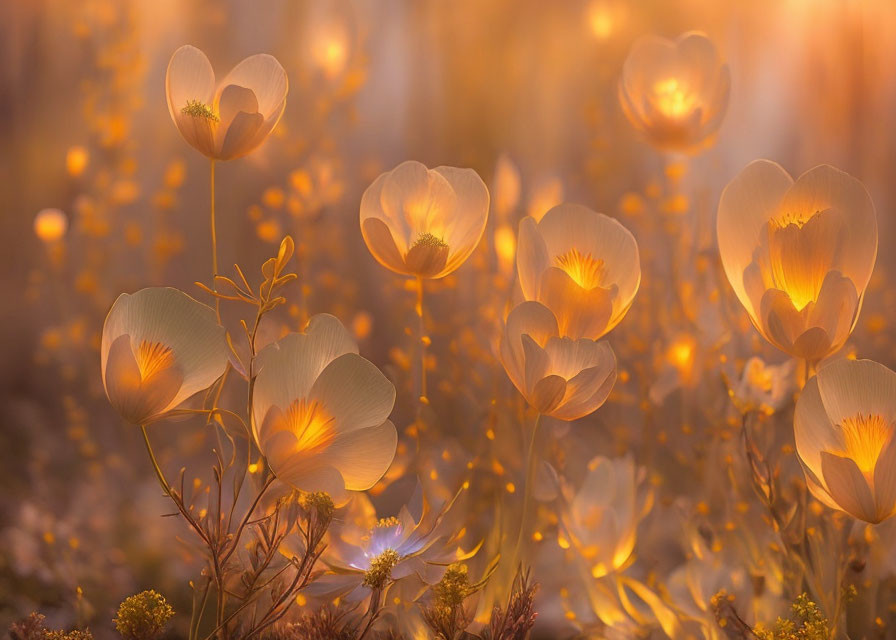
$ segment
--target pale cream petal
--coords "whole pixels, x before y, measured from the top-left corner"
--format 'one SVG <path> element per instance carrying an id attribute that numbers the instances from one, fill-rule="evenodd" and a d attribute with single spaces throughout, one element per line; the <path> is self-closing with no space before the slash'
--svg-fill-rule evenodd
<path id="1" fill-rule="evenodd" d="M 203 52 L 191 45 L 183 45 L 173 55 L 168 66 L 166 76 L 166 93 L 169 111 L 173 120 L 177 123 L 182 110 L 186 105 L 188 101 L 197 100 L 211 107 L 215 91 L 215 77 L 211 64 Z"/>
<path id="2" fill-rule="evenodd" d="M 389 420 L 382 424 L 345 433 L 339 436 L 320 454 L 322 461 L 339 470 L 344 480 L 346 489 L 353 491 L 363 491 L 369 489 L 385 474 L 393 460 L 397 444 L 397 433 L 395 427 Z"/>
<path id="3" fill-rule="evenodd" d="M 394 405 L 396 393 L 394 385 L 384 376 L 374 364 L 354 353 L 347 353 L 336 358 L 326 366 L 317 378 L 311 388 L 308 397 L 319 402 L 327 415 L 333 419 L 332 428 L 333 432 L 339 434 L 382 424 L 390 414 Z"/>
<path id="4" fill-rule="evenodd" d="M 752 316 L 759 317 L 759 312 L 745 290 L 744 273 L 753 260 L 754 249 L 759 245 L 761 233 L 770 219 L 777 214 L 781 201 L 793 182 L 788 173 L 776 163 L 766 160 L 757 160 L 751 163 L 726 186 L 721 195 L 717 218 L 717 234 L 720 253 L 725 272 L 738 298 Z"/>
<path id="5" fill-rule="evenodd" d="M 288 80 L 286 72 L 277 60 L 273 56 L 266 54 L 258 54 L 249 57 L 240 62 L 221 82 L 221 86 L 235 85 L 249 89 L 256 95 L 258 106 L 258 110 L 265 118 L 269 117 L 281 108 L 288 91 Z"/>
<path id="6" fill-rule="evenodd" d="M 718 72 L 720 65 L 719 57 L 714 44 L 704 33 L 693 31 L 681 34 L 676 40 L 676 54 L 679 64 L 679 74 L 686 80 L 688 87 L 699 93 L 704 100 L 712 94 L 718 80 Z"/>
<path id="7" fill-rule="evenodd" d="M 552 415 L 552 411 L 559 405 L 564 396 L 567 383 L 562 377 L 554 375 L 550 375 L 537 381 L 533 388 L 529 400 L 535 410 L 546 415 Z"/>
<path id="8" fill-rule="evenodd" d="M 112 344 L 109 353 L 103 381 L 110 404 L 115 408 L 124 419 L 133 424 L 144 425 L 153 421 L 167 411 L 182 385 L 183 377 L 179 366 L 175 364 L 158 372 L 147 379 L 142 379 L 137 363 L 134 357 L 129 337 L 121 334 Z"/>
<path id="9" fill-rule="evenodd" d="M 251 89 L 232 84 L 223 86 L 217 99 L 217 110 L 220 120 L 219 119 L 220 128 L 226 131 L 230 126 L 234 119 L 241 111 L 250 114 L 259 113 L 257 97 Z"/>
<path id="10" fill-rule="evenodd" d="M 141 289 L 133 294 L 123 294 L 115 301 L 105 321 L 101 346 L 101 368 L 105 377 L 105 360 L 113 341 L 122 334 L 130 335 L 132 350 L 144 341 L 151 344 L 158 343 L 171 350 L 183 377 L 183 383 L 170 404 L 171 409 L 199 391 L 207 388 L 222 375 L 227 365 L 229 353 L 224 330 L 217 322 L 214 310 L 176 289 L 167 287 Z"/>
<path id="11" fill-rule="evenodd" d="M 609 345 L 602 342 L 603 347 L 600 361 L 592 367 L 585 369 L 568 381 L 565 396 L 562 403 L 553 413 L 553 417 L 564 420 L 575 420 L 590 414 L 605 403 L 615 384 L 617 375 L 615 355 Z"/>
<path id="12" fill-rule="evenodd" d="M 455 213 L 457 204 L 457 197 L 448 181 L 441 174 L 429 170 L 419 162 L 407 161 L 399 165 L 388 174 L 382 186 L 380 201 L 384 219 L 389 226 L 400 252 L 404 255 L 422 234 L 428 233 L 445 241 L 449 224 Z"/>
<path id="13" fill-rule="evenodd" d="M 595 340 L 606 334 L 614 325 L 614 305 L 618 293 L 615 284 L 609 289 L 597 287 L 588 291 L 582 288 L 564 271 L 556 267 L 549 267 L 542 275 L 538 299 L 553 312 L 557 320 L 561 335 L 575 339 L 588 338 Z"/>
<path id="14" fill-rule="evenodd" d="M 260 144 L 257 134 L 264 123 L 263 116 L 259 113 L 253 113 L 239 112 L 234 118 L 231 124 L 226 130 L 220 144 L 220 148 L 217 153 L 217 158 L 222 161 L 232 160 L 244 156 L 255 149 L 256 142 Z"/>
<path id="15" fill-rule="evenodd" d="M 358 349 L 351 335 L 337 318 L 328 314 L 317 314 L 310 319 L 304 334 L 292 333 L 263 349 L 256 358 L 256 380 L 253 399 L 253 419 L 257 422 L 263 420 L 268 408 L 273 405 L 283 408 L 287 407 L 295 400 L 307 397 L 315 380 L 329 363 L 346 353 L 357 353 Z"/>
<path id="16" fill-rule="evenodd" d="M 843 277 L 839 272 L 833 271 L 827 274 L 823 282 L 817 302 L 811 307 L 807 321 L 809 326 L 823 327 L 830 338 L 831 345 L 822 357 L 829 355 L 845 344 L 855 323 L 858 312 L 859 302 L 854 284 L 849 278 Z"/>
<path id="17" fill-rule="evenodd" d="M 820 452 L 824 450 L 836 450 L 840 444 L 831 421 L 822 402 L 818 384 L 817 375 L 809 380 L 802 391 L 797 401 L 794 413 L 794 431 L 795 443 L 798 455 L 805 467 L 818 478 L 823 478 L 821 466 Z"/>
<path id="18" fill-rule="evenodd" d="M 853 460 L 822 451 L 821 456 L 821 465 L 825 484 L 832 498 L 842 510 L 857 518 L 867 522 L 877 523 L 877 511 L 874 498 L 864 476 Z"/>
<path id="19" fill-rule="evenodd" d="M 362 234 L 369 251 L 380 264 L 399 274 L 412 275 L 397 247 L 390 229 L 384 221 L 376 217 L 370 217 L 362 220 L 361 225 Z"/>
<path id="20" fill-rule="evenodd" d="M 859 415 L 880 415 L 889 423 L 893 423 L 896 418 L 896 373 L 876 362 L 869 360 L 860 360 L 840 359 L 825 365 L 818 371 L 817 378 L 820 398 L 831 421 L 835 424 L 839 424 L 846 418 L 853 418 Z"/>
<path id="21" fill-rule="evenodd" d="M 516 260 L 519 282 L 525 300 L 533 300 L 537 299 L 540 286 L 541 275 L 550 263 L 546 245 L 537 228 L 537 224 L 534 218 L 527 216 L 520 222 Z"/>
<path id="22" fill-rule="evenodd" d="M 783 199 L 782 208 L 799 215 L 810 215 L 820 211 L 831 210 L 844 219 L 842 245 L 839 269 L 854 282 L 858 291 L 864 291 L 870 278 L 876 258 L 878 243 L 878 233 L 876 215 L 870 196 L 862 183 L 846 173 L 828 165 L 820 165 L 804 173 L 796 182 Z"/>
<path id="23" fill-rule="evenodd" d="M 528 334 L 523 334 L 521 337 L 523 352 L 524 367 L 523 372 L 524 392 L 530 396 L 533 392 L 535 385 L 550 373 L 550 358 L 544 349 Z"/>
<path id="24" fill-rule="evenodd" d="M 896 507 L 896 437 L 891 436 L 889 441 L 881 453 L 874 470 L 873 480 L 878 522 L 892 516 Z"/>
<path id="25" fill-rule="evenodd" d="M 595 260 L 602 260 L 604 273 L 601 286 L 606 289 L 615 284 L 619 289 L 620 306 L 627 308 L 637 293 L 641 275 L 638 246 L 634 236 L 618 220 L 576 204 L 566 203 L 553 208 L 544 215 L 537 227 L 545 243 L 548 255 L 554 258 L 575 249 L 584 254 L 590 254 Z"/>
<path id="26" fill-rule="evenodd" d="M 511 380 L 520 391 L 525 393 L 525 355 L 522 342 L 522 335 L 527 334 L 539 344 L 544 344 L 551 335 L 556 335 L 558 331 L 556 319 L 550 311 L 538 302 L 526 301 L 514 307 L 508 315 L 504 328 L 500 345 L 500 351 L 502 362 Z"/>
<path id="27" fill-rule="evenodd" d="M 446 267 L 438 277 L 444 276 L 458 268 L 469 256 L 479 243 L 486 226 L 489 206 L 489 194 L 486 186 L 478 174 L 472 169 L 439 166 L 432 170 L 443 176 L 451 186 L 456 196 L 456 208 L 450 223 L 446 227 L 444 240 L 449 246 L 450 253 Z"/>
<path id="28" fill-rule="evenodd" d="M 569 380 L 584 370 L 614 359 L 608 343 L 587 339 L 574 340 L 566 337 L 558 337 L 554 336 L 549 339 L 545 345 L 545 349 L 550 358 L 551 372 L 560 375 Z"/>

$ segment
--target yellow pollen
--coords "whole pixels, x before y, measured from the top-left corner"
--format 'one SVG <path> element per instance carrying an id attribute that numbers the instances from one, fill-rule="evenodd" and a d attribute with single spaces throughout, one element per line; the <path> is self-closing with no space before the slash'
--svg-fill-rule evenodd
<path id="1" fill-rule="evenodd" d="M 557 265 L 577 284 L 584 289 L 589 290 L 602 285 L 605 274 L 604 260 L 593 257 L 590 253 L 585 254 L 574 248 L 555 258 Z"/>
<path id="2" fill-rule="evenodd" d="M 382 589 L 390 579 L 392 569 L 398 564 L 400 557 L 398 553 L 392 549 L 387 549 L 371 560 L 369 568 L 365 574 L 363 582 L 364 586 L 376 590 Z"/>
<path id="3" fill-rule="evenodd" d="M 447 248 L 448 244 L 441 238 L 431 233 L 427 232 L 419 234 L 419 235 L 413 244 L 412 248 L 420 246 L 435 248 Z"/>
<path id="4" fill-rule="evenodd" d="M 680 118 L 689 114 L 694 110 L 696 100 L 693 92 L 676 78 L 672 77 L 660 81 L 654 84 L 653 92 L 657 107 L 665 115 L 671 118 Z"/>
<path id="5" fill-rule="evenodd" d="M 157 342 L 149 342 L 145 340 L 140 342 L 135 355 L 136 362 L 141 376 L 141 380 L 145 380 L 161 371 L 166 369 L 173 365 L 174 361 L 174 357 L 171 349 Z"/>
<path id="6" fill-rule="evenodd" d="M 219 122 L 220 118 L 211 107 L 198 100 L 188 100 L 186 105 L 181 109 L 182 113 L 198 118 L 203 118 L 210 121 Z"/>
<path id="7" fill-rule="evenodd" d="M 382 518 L 378 520 L 375 526 L 377 528 L 385 528 L 399 525 L 400 523 L 397 517 L 391 516 L 393 517 Z"/>
<path id="8" fill-rule="evenodd" d="M 871 414 L 859 414 L 854 417 L 844 419 L 840 425 L 843 443 L 843 450 L 832 452 L 853 460 L 862 472 L 868 474 L 873 472 L 877 461 L 883 449 L 887 445 L 892 433 L 891 425 L 887 422 L 883 416 Z"/>
<path id="9" fill-rule="evenodd" d="M 285 418 L 289 428 L 293 431 L 298 441 L 297 448 L 303 451 L 311 450 L 321 447 L 330 441 L 333 435 L 330 425 L 332 420 L 315 401 L 309 401 L 304 398 L 293 402 L 285 412 Z"/>

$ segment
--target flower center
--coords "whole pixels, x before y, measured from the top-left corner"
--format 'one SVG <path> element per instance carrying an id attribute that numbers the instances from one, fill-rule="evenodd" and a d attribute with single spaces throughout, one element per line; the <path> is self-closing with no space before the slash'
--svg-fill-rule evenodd
<path id="1" fill-rule="evenodd" d="M 843 450 L 837 453 L 853 460 L 863 473 L 872 473 L 883 448 L 889 441 L 892 431 L 890 425 L 883 416 L 871 414 L 858 414 L 854 417 L 844 419 L 840 425 L 843 443 Z"/>
<path id="2" fill-rule="evenodd" d="M 695 104 L 695 97 L 688 87 L 676 78 L 672 77 L 656 82 L 653 87 L 655 102 L 659 110 L 665 115 L 671 118 L 680 118 L 687 115 L 693 111 Z"/>
<path id="3" fill-rule="evenodd" d="M 219 117 L 210 106 L 198 100 L 188 100 L 186 106 L 183 107 L 181 111 L 185 114 L 195 118 L 200 118 L 214 122 L 219 122 L 220 118 Z"/>
<path id="4" fill-rule="evenodd" d="M 589 253 L 583 253 L 574 248 L 555 258 L 557 265 L 577 284 L 584 289 L 589 290 L 601 285 L 606 274 L 604 260 L 595 258 Z"/>
<path id="5" fill-rule="evenodd" d="M 152 376 L 170 367 L 174 364 L 174 358 L 172 349 L 158 342 L 150 342 L 146 340 L 142 340 L 137 349 L 135 355 L 135 359 L 140 373 L 141 381 L 145 381 Z"/>
<path id="6" fill-rule="evenodd" d="M 381 518 L 376 522 L 375 528 L 386 528 L 399 525 L 400 523 L 397 517 L 393 516 L 385 518 Z"/>
<path id="7" fill-rule="evenodd" d="M 419 234 L 419 235 L 413 244 L 411 248 L 422 247 L 435 249 L 444 248 L 448 248 L 448 244 L 440 237 L 428 232 Z"/>
<path id="8" fill-rule="evenodd" d="M 303 398 L 292 403 L 284 414 L 289 429 L 294 433 L 298 442 L 297 446 L 298 450 L 313 450 L 326 444 L 333 436 L 331 426 L 332 418 L 327 415 L 316 401 L 309 401 Z"/>
<path id="9" fill-rule="evenodd" d="M 365 573 L 363 584 L 367 587 L 376 590 L 382 589 L 391 577 L 391 570 L 398 564 L 400 557 L 396 551 L 392 549 L 386 549 L 380 554 L 372 559 L 370 563 L 369 568 Z"/>
<path id="10" fill-rule="evenodd" d="M 770 223 L 774 228 L 781 229 L 785 228 L 790 225 L 794 225 L 800 229 L 820 211 L 815 211 L 810 213 L 802 212 L 798 212 L 787 211 L 771 219 Z"/>

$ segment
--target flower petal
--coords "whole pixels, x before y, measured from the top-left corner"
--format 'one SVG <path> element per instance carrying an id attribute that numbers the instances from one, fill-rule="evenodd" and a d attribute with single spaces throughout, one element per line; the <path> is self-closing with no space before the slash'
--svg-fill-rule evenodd
<path id="1" fill-rule="evenodd" d="M 321 455 L 321 459 L 331 466 L 339 470 L 344 480 L 346 489 L 353 491 L 364 491 L 371 488 L 386 473 L 395 455 L 397 443 L 397 432 L 392 422 L 387 420 L 382 424 L 341 434 L 333 441 Z"/>
<path id="2" fill-rule="evenodd" d="M 519 281 L 525 300 L 536 300 L 540 286 L 541 275 L 550 263 L 546 245 L 537 228 L 537 224 L 534 218 L 527 216 L 520 222 L 519 229 L 516 262 Z"/>
<path id="3" fill-rule="evenodd" d="M 256 54 L 245 59 L 232 69 L 222 81 L 220 86 L 235 85 L 251 90 L 257 98 L 258 110 L 266 119 L 281 108 L 288 91 L 288 79 L 285 71 L 276 58 L 268 54 Z"/>
<path id="4" fill-rule="evenodd" d="M 822 451 L 820 455 L 824 481 L 832 498 L 842 510 L 859 519 L 872 523 L 877 523 L 877 511 L 874 499 L 865 477 L 853 460 Z"/>
<path id="5" fill-rule="evenodd" d="M 335 433 L 345 433 L 382 424 L 392 411 L 396 395 L 395 387 L 379 370 L 374 364 L 354 353 L 347 353 L 338 357 L 328 364 L 316 379 L 309 393 L 309 397 L 320 402 L 326 412 L 334 421 L 332 427 Z"/>

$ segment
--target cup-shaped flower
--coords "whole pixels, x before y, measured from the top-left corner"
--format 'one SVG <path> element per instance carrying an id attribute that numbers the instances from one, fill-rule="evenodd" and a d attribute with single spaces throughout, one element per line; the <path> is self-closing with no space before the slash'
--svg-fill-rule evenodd
<path id="1" fill-rule="evenodd" d="M 842 359 L 824 366 L 809 381 L 797 401 L 794 419 L 795 443 L 811 491 L 815 497 L 825 504 L 867 522 L 877 523 L 896 513 L 896 377 L 896 373 L 874 361 Z"/>
<path id="2" fill-rule="evenodd" d="M 185 44 L 173 54 L 168 66 L 166 78 L 166 95 L 170 114 L 177 128 L 186 141 L 203 154 L 214 160 L 229 160 L 241 157 L 251 152 L 263 142 L 275 127 L 284 111 L 288 86 L 286 72 L 275 58 L 267 54 L 258 54 L 246 58 L 230 71 L 218 85 L 212 67 L 204 52 Z"/>
<path id="3" fill-rule="evenodd" d="M 420 162 L 407 161 L 378 177 L 364 192 L 360 207 L 360 221 L 361 231 L 368 248 L 376 260 L 396 273 L 425 278 L 441 278 L 453 272 L 467 259 L 479 243 L 486 225 L 489 206 L 489 195 L 486 186 L 474 170 L 442 166 L 429 170 Z"/>
<path id="4" fill-rule="evenodd" d="M 735 381 L 730 390 L 730 395 L 735 406 L 743 413 L 755 411 L 771 415 L 786 405 L 792 404 L 793 395 L 797 388 L 795 372 L 796 368 L 796 361 L 791 359 L 784 363 L 776 365 L 769 364 L 757 357 L 751 357 L 745 364 L 739 380 Z"/>
<path id="5" fill-rule="evenodd" d="M 588 563 L 593 577 L 599 578 L 623 567 L 629 562 L 636 543 L 637 527 L 652 507 L 652 494 L 646 486 L 644 469 L 638 468 L 630 456 L 615 459 L 597 457 L 591 460 L 583 483 L 574 495 L 566 488 L 567 505 L 561 516 L 561 531 L 571 546 L 577 550 Z"/>
<path id="6" fill-rule="evenodd" d="M 720 254 L 727 277 L 758 331 L 774 345 L 793 356 L 815 362 L 838 350 L 848 338 L 857 320 L 863 296 L 874 266 L 877 252 L 878 236 L 874 207 L 864 186 L 856 179 L 830 166 L 822 165 L 808 171 L 795 181 L 778 164 L 765 160 L 757 160 L 747 166 L 723 191 L 718 209 L 717 230 Z"/>
<path id="7" fill-rule="evenodd" d="M 254 384 L 252 425 L 257 444 L 274 474 L 283 482 L 302 491 L 325 491 L 338 503 L 344 501 L 346 490 L 359 491 L 368 489 L 379 480 L 391 464 L 396 450 L 397 434 L 394 425 L 387 419 L 393 408 L 395 397 L 395 387 L 373 364 L 359 355 L 357 346 L 344 326 L 333 315 L 321 314 L 311 318 L 304 334 L 291 333 L 261 351 L 257 357 L 258 372 Z"/>
<path id="8" fill-rule="evenodd" d="M 599 339 L 618 324 L 631 306 L 639 287 L 641 274 L 638 247 L 633 235 L 616 220 L 577 204 L 562 204 L 551 209 L 537 222 L 530 216 L 520 222 L 517 256 L 517 268 L 521 289 L 525 300 L 538 300 L 552 311 L 558 322 L 560 334 L 574 339 L 583 338 Z"/>
<path id="9" fill-rule="evenodd" d="M 728 66 L 721 61 L 714 45 L 703 33 L 689 32 L 681 35 L 674 41 L 655 36 L 645 36 L 635 43 L 624 64 L 619 85 L 619 97 L 623 110 L 633 127 L 658 149 L 673 151 L 690 151 L 704 146 L 718 129 L 726 113 L 730 89 L 730 75 Z"/>
<path id="10" fill-rule="evenodd" d="M 106 392 L 111 404 L 129 423 L 144 425 L 162 418 L 192 395 L 207 388 L 224 373 L 229 355 L 224 329 L 217 322 L 214 310 L 174 288 L 146 288 L 131 294 L 121 294 L 113 304 L 104 323 L 101 344 L 101 371 Z"/>
<path id="11" fill-rule="evenodd" d="M 513 309 L 507 317 L 500 344 L 500 356 L 508 376 L 529 404 L 541 414 L 568 421 L 574 420 L 590 414 L 605 402 L 616 381 L 617 372 L 615 355 L 607 342 L 583 338 L 575 339 L 559 336 L 557 321 L 553 313 L 539 302 L 525 301 Z"/>

